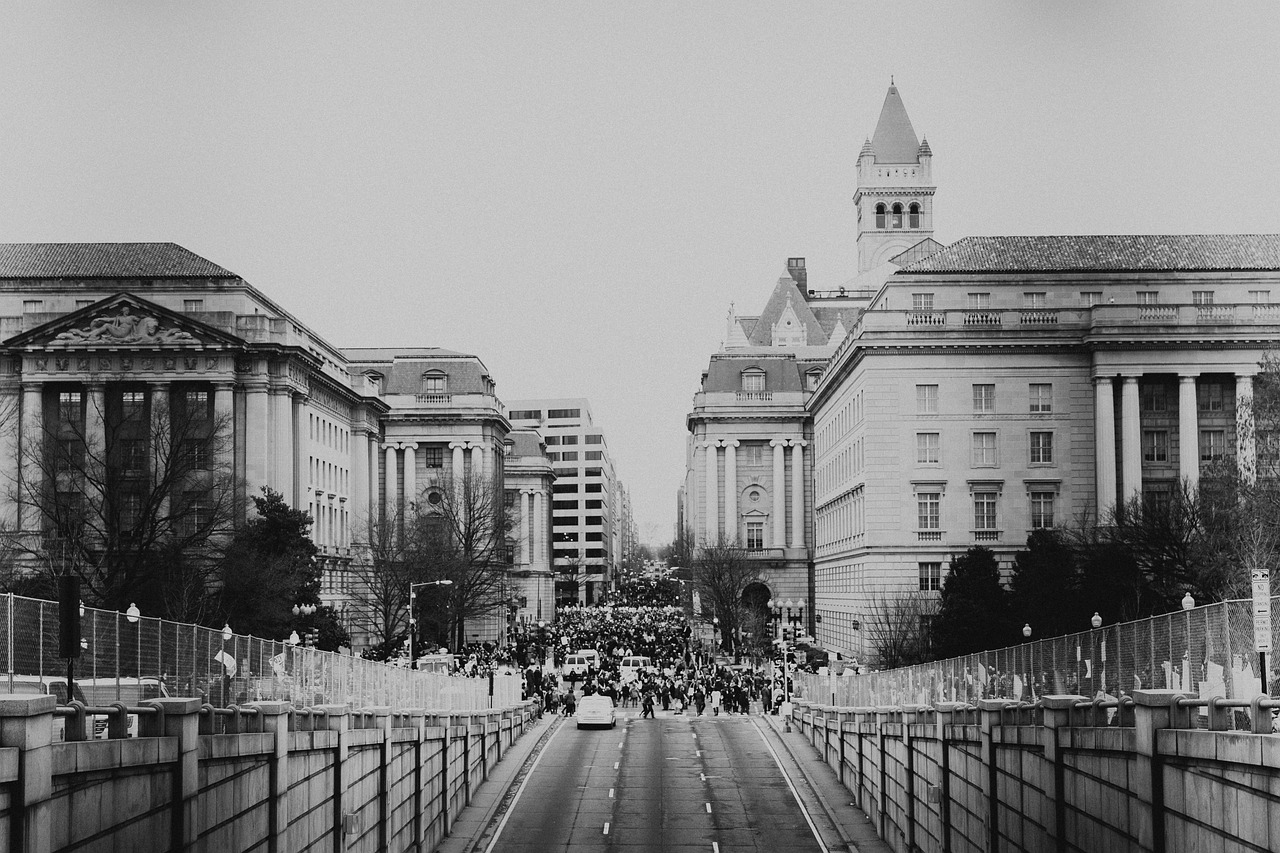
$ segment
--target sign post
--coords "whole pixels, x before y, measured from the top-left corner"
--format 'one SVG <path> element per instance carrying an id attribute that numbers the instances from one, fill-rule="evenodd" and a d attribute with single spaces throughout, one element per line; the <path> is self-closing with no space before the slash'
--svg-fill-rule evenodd
<path id="1" fill-rule="evenodd" d="M 1271 595 L 1270 573 L 1269 569 L 1254 569 L 1251 573 L 1255 647 L 1257 653 L 1263 695 L 1270 695 L 1269 680 L 1266 658 L 1272 650 Z"/>

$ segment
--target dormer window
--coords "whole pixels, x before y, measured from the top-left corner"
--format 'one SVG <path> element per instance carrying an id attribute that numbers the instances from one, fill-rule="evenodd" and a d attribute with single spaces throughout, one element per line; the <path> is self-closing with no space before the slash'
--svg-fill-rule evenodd
<path id="1" fill-rule="evenodd" d="M 439 371 L 431 371 L 421 375 L 421 393 L 426 394 L 442 394 L 447 392 L 447 375 Z"/>
<path id="2" fill-rule="evenodd" d="M 764 392 L 766 388 L 765 374 L 763 370 L 755 368 L 746 370 L 742 372 L 742 389 L 744 392 L 755 393 Z"/>
<path id="3" fill-rule="evenodd" d="M 877 204 L 875 209 L 876 217 L 876 228 L 881 229 L 886 228 L 886 206 L 882 203 Z"/>
<path id="4" fill-rule="evenodd" d="M 822 374 L 822 370 L 811 370 L 806 375 L 806 390 L 812 391 L 816 389 Z"/>
<path id="5" fill-rule="evenodd" d="M 364 374 L 369 382 L 375 386 L 377 393 L 382 393 L 384 386 L 384 377 L 381 373 L 370 371 Z"/>

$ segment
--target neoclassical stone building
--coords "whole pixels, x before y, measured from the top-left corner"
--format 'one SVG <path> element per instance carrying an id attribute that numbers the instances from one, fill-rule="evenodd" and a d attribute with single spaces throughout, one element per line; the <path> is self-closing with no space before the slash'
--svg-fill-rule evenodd
<path id="1" fill-rule="evenodd" d="M 31 540 L 46 536 L 57 508 L 88 500 L 109 505 L 114 519 L 131 512 L 142 482 L 178 449 L 166 445 L 182 440 L 190 445 L 188 479 L 217 470 L 235 483 L 235 512 L 243 519 L 251 496 L 267 485 L 314 517 L 313 536 L 326 566 L 323 598 L 342 608 L 348 597 L 353 547 L 370 516 L 399 510 L 430 486 L 433 474 L 448 465 L 455 474 L 475 470 L 503 484 L 506 460 L 515 452 L 517 487 L 549 507 L 551 472 L 537 442 L 524 433 L 513 437 L 493 381 L 477 357 L 435 349 L 337 349 L 243 278 L 179 246 L 169 243 L 0 245 L 0 399 L 0 523 Z M 532 603 L 527 614 L 548 613 L 554 599 L 539 588 L 550 561 L 549 537 L 530 535 L 519 570 L 531 573 L 512 582 Z M 66 459 L 101 458 L 110 499 L 86 491 L 83 482 L 40 454 L 62 452 Z M 189 433 L 153 428 L 159 417 L 175 423 L 179 412 Z M 209 500 L 177 486 L 168 500 Z M 501 618 L 481 630 L 484 640 L 500 636 Z M 350 613 L 350 627 L 359 632 L 359 614 Z M 524 499 L 514 509 L 540 511 Z"/>

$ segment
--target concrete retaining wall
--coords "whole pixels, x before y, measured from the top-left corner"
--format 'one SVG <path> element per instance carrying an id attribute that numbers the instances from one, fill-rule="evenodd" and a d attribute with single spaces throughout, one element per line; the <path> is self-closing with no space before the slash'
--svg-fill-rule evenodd
<path id="1" fill-rule="evenodd" d="M 430 850 L 444 838 L 480 781 L 541 712 L 536 702 L 484 712 L 373 709 L 352 713 L 341 705 L 296 712 L 284 702 L 255 703 L 234 718 L 220 716 L 194 699 L 164 699 L 147 703 L 155 711 L 141 717 L 139 738 L 57 743 L 52 740 L 55 697 L 0 695 L 0 849 L 23 853 L 174 850 L 269 853 Z"/>
<path id="2" fill-rule="evenodd" d="M 1162 851 L 1167 850 L 1270 851 L 1280 849 L 1280 735 L 1197 729 L 1191 714 L 1174 691 L 1136 691 L 1132 707 L 1114 714 L 1109 726 L 1106 714 L 1076 696 L 1046 696 L 1036 708 L 1003 700 L 983 700 L 976 708 L 941 702 L 930 708 L 842 708 L 799 700 L 794 705 L 792 718 L 894 850 L 963 853 L 986 851 Z"/>

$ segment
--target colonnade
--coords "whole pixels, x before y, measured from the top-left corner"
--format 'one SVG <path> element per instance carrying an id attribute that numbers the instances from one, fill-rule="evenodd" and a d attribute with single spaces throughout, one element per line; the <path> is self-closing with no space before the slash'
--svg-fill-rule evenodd
<path id="1" fill-rule="evenodd" d="M 417 468 L 418 452 L 420 445 L 425 449 L 426 442 L 402 441 L 382 444 L 385 457 L 384 499 L 387 507 L 408 505 L 418 500 L 420 491 L 417 479 Z M 480 443 L 467 440 L 456 440 L 448 443 L 451 454 L 451 483 L 455 490 L 461 489 L 466 472 L 466 454 L 470 452 L 471 470 L 478 481 L 483 482 L 485 477 L 492 473 L 492 464 L 488 448 Z M 401 457 L 404 463 L 404 475 L 402 484 L 398 475 Z"/>
<path id="2" fill-rule="evenodd" d="M 771 547 L 805 548 L 805 484 L 804 451 L 807 441 L 799 438 L 776 438 L 768 442 L 772 448 L 772 480 L 769 490 L 772 495 L 772 524 Z M 720 514 L 721 498 L 723 493 L 724 519 L 723 535 L 727 541 L 741 541 L 744 533 L 740 530 L 738 497 L 741 490 L 738 483 L 737 450 L 742 444 L 738 439 L 717 439 L 698 444 L 704 455 L 704 492 L 705 498 L 703 536 L 708 543 L 719 541 L 721 536 Z M 786 494 L 786 451 L 789 447 L 791 451 L 791 502 L 789 527 Z M 722 488 L 719 472 L 719 453 L 724 448 L 724 479 Z"/>
<path id="3" fill-rule="evenodd" d="M 1140 375 L 1094 377 L 1095 403 L 1096 468 L 1097 505 L 1101 517 L 1116 505 L 1118 485 L 1124 489 L 1118 498 L 1125 502 L 1142 495 L 1142 465 L 1143 459 L 1141 407 L 1139 388 Z M 1195 371 L 1178 371 L 1178 394 L 1179 478 L 1193 488 L 1198 485 L 1200 473 L 1200 428 L 1197 384 L 1200 374 Z M 1256 441 L 1252 420 L 1253 374 L 1237 373 L 1235 378 L 1236 462 L 1242 478 L 1250 482 L 1256 475 Z M 1114 388 L 1117 380 L 1120 384 L 1120 420 L 1117 426 Z M 1119 428 L 1120 484 L 1117 483 L 1117 432 Z"/>

